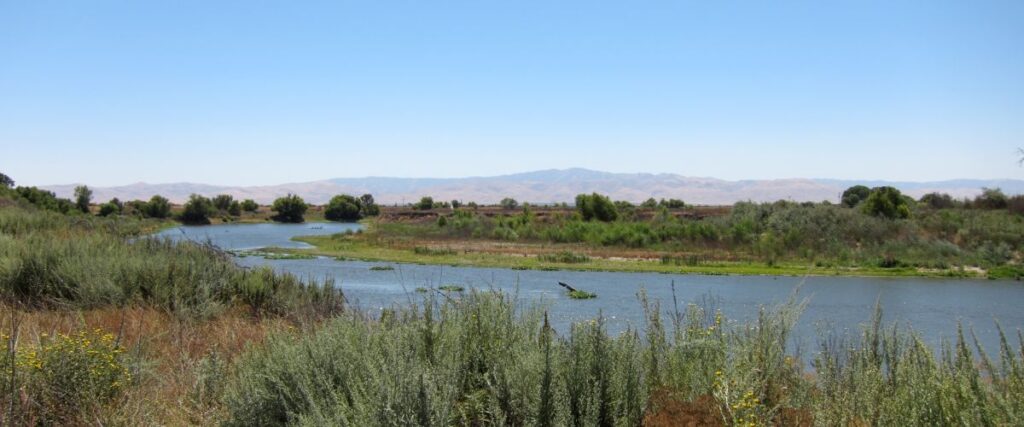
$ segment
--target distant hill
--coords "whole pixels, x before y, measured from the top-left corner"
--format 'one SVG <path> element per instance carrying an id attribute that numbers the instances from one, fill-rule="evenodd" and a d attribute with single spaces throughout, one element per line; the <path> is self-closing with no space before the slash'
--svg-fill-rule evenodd
<path id="1" fill-rule="evenodd" d="M 456 200 L 494 203 L 505 197 L 536 203 L 572 202 L 576 194 L 597 192 L 610 195 L 613 199 L 637 202 L 650 198 L 677 198 L 693 204 L 731 204 L 740 200 L 763 201 L 787 200 L 800 201 L 838 201 L 842 191 L 852 185 L 861 184 L 869 186 L 891 185 L 914 197 L 933 191 L 948 193 L 957 198 L 972 197 L 983 187 L 998 187 L 1008 194 L 1024 194 L 1024 180 L 954 180 L 930 182 L 901 182 L 812 179 L 747 180 L 731 181 L 712 178 L 690 177 L 673 174 L 613 173 L 576 168 L 546 170 L 490 177 L 444 178 L 397 178 L 385 177 L 339 178 L 317 181 L 266 186 L 223 186 L 189 183 L 149 184 L 139 183 L 122 186 L 93 188 L 95 201 L 105 201 L 115 197 L 122 200 L 147 199 L 156 193 L 180 203 L 193 193 L 205 195 L 230 194 L 239 199 L 251 198 L 261 203 L 270 203 L 274 198 L 290 193 L 298 194 L 311 203 L 322 204 L 338 193 L 373 194 L 380 203 L 388 204 L 413 202 L 424 196 L 432 196 L 436 200 Z M 71 197 L 76 184 L 44 187 L 63 197 Z"/>

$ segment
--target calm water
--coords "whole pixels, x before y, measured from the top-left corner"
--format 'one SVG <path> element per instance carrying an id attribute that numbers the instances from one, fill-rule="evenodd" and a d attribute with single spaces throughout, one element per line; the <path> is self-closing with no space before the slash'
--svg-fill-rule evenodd
<path id="1" fill-rule="evenodd" d="M 984 346 L 994 352 L 998 343 L 995 320 L 1011 333 L 1024 328 L 1024 283 L 1013 281 L 914 278 L 794 277 L 676 275 L 671 274 L 551 271 L 521 271 L 492 268 L 474 268 L 334 260 L 329 258 L 305 260 L 265 260 L 259 257 L 238 258 L 243 266 L 270 265 L 279 270 L 314 277 L 334 277 L 350 300 L 362 308 L 372 310 L 423 299 L 414 289 L 449 284 L 514 292 L 524 304 L 538 302 L 549 305 L 549 315 L 556 328 L 564 332 L 570 323 L 604 314 L 611 332 L 643 324 L 643 313 L 636 294 L 642 290 L 653 300 L 659 300 L 665 313 L 671 315 L 673 303 L 672 282 L 681 308 L 693 302 L 721 310 L 728 318 L 743 320 L 756 316 L 759 307 L 783 303 L 795 292 L 809 301 L 796 329 L 795 342 L 809 353 L 815 349 L 823 330 L 831 334 L 856 333 L 871 317 L 876 301 L 882 304 L 885 322 L 911 326 L 933 345 L 941 338 L 953 338 L 958 320 L 975 331 Z M 268 246 L 305 247 L 303 243 L 290 241 L 291 236 L 336 233 L 359 228 L 357 224 L 316 224 L 292 225 L 268 224 L 181 227 L 161 232 L 164 236 L 211 242 L 225 249 L 250 249 Z M 570 300 L 558 285 L 558 280 L 600 295 L 596 300 Z M 392 265 L 393 271 L 370 271 L 371 266 Z"/>

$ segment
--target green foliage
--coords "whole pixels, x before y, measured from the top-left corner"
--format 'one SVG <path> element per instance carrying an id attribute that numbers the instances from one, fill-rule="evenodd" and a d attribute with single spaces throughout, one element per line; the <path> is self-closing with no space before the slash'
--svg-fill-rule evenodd
<path id="1" fill-rule="evenodd" d="M 170 215 L 171 208 L 169 200 L 159 195 L 154 195 L 145 204 L 142 211 L 144 216 L 152 218 L 168 218 Z"/>
<path id="2" fill-rule="evenodd" d="M 82 331 L 73 335 L 58 334 L 52 337 L 44 333 L 37 344 L 23 342 L 16 349 L 14 355 L 14 380 L 19 384 L 24 384 L 20 391 L 20 399 L 12 400 L 9 404 L 19 406 L 15 412 L 11 406 L 11 414 L 20 418 L 25 425 L 31 424 L 30 420 L 40 424 L 77 424 L 83 420 L 86 414 L 92 412 L 121 395 L 133 379 L 123 357 L 124 349 L 117 344 L 116 336 L 98 329 L 90 332 Z M 0 335 L 0 343 L 5 351 L 3 358 L 10 364 L 7 350 L 15 348 L 15 344 L 7 335 Z M 9 366 L 4 366 L 5 383 L 9 383 L 11 370 Z M 0 389 L 4 389 L 9 384 L 4 384 Z"/>
<path id="3" fill-rule="evenodd" d="M 851 187 L 850 187 L 842 193 L 841 200 L 842 205 L 851 208 L 856 206 L 868 198 L 872 191 L 872 190 L 863 185 L 856 185 Z"/>
<path id="4" fill-rule="evenodd" d="M 1007 208 L 1007 196 L 998 188 L 982 188 L 982 194 L 976 197 L 973 202 L 974 207 L 982 209 L 989 209 L 993 210 L 998 209 L 1003 209 Z"/>
<path id="5" fill-rule="evenodd" d="M 99 216 L 104 217 L 112 215 L 116 215 L 121 213 L 121 206 L 118 204 L 113 202 L 109 202 L 101 205 L 98 214 Z"/>
<path id="6" fill-rule="evenodd" d="M 197 194 L 192 194 L 184 205 L 179 217 L 180 221 L 186 224 L 209 224 L 209 216 L 216 211 L 210 199 Z"/>
<path id="7" fill-rule="evenodd" d="M 448 285 L 443 285 L 438 287 L 439 290 L 447 292 L 462 292 L 464 291 L 464 287 L 456 285 L 450 284 L 446 284 Z"/>
<path id="8" fill-rule="evenodd" d="M 246 199 L 241 202 L 240 208 L 241 207 L 243 211 L 250 212 L 255 212 L 258 210 L 259 206 L 254 200 L 250 199 Z"/>
<path id="9" fill-rule="evenodd" d="M 75 187 L 74 191 L 75 199 L 75 205 L 81 212 L 85 213 L 89 213 L 89 207 L 91 200 L 93 192 L 85 185 Z"/>
<path id="10" fill-rule="evenodd" d="M 237 201 L 233 200 L 229 205 L 227 211 L 228 214 L 234 216 L 240 216 L 241 214 L 242 209 L 241 208 L 241 204 Z"/>
<path id="11" fill-rule="evenodd" d="M 955 207 L 957 203 L 949 194 L 932 192 L 924 195 L 920 198 L 920 203 L 934 209 L 946 209 Z"/>
<path id="12" fill-rule="evenodd" d="M 651 209 L 658 207 L 658 201 L 656 200 L 653 197 L 648 199 L 641 203 L 640 207 L 644 208 Z"/>
<path id="13" fill-rule="evenodd" d="M 414 209 L 423 210 L 430 210 L 434 208 L 434 202 L 433 198 L 428 196 L 423 196 L 420 201 L 413 206 Z"/>
<path id="14" fill-rule="evenodd" d="M 211 201 L 215 209 L 222 211 L 228 211 L 231 205 L 234 201 L 233 196 L 225 194 L 220 194 L 213 197 Z"/>
<path id="15" fill-rule="evenodd" d="M 584 254 L 579 254 L 567 251 L 562 251 L 555 253 L 538 255 L 538 259 L 545 262 L 566 263 L 586 263 L 590 261 L 590 258 Z"/>
<path id="16" fill-rule="evenodd" d="M 52 192 L 34 187 L 17 187 L 14 191 L 18 198 L 38 208 L 61 213 L 68 214 L 78 210 L 76 206 L 68 199 L 59 198 Z"/>
<path id="17" fill-rule="evenodd" d="M 5 174 L 1 173 L 0 174 L 0 187 L 9 188 L 13 188 L 15 184 L 15 181 L 11 178 Z"/>
<path id="18" fill-rule="evenodd" d="M 374 197 L 370 194 L 364 194 L 359 198 L 362 215 L 365 216 L 375 216 L 379 215 L 380 211 L 379 206 L 375 202 Z"/>
<path id="19" fill-rule="evenodd" d="M 512 198 L 507 197 L 500 200 L 499 205 L 504 209 L 509 210 L 516 209 L 519 205 L 518 201 Z"/>
<path id="20" fill-rule="evenodd" d="M 326 219 L 334 221 L 357 221 L 363 217 L 361 200 L 349 195 L 343 194 L 332 197 L 324 211 L 324 215 Z"/>
<path id="21" fill-rule="evenodd" d="M 568 297 L 572 299 L 593 299 L 597 297 L 597 295 L 586 291 L 578 290 L 572 290 L 567 293 Z"/>
<path id="22" fill-rule="evenodd" d="M 868 196 L 864 201 L 862 208 L 865 213 L 874 216 L 884 217 L 889 219 L 906 218 L 910 217 L 910 208 L 906 200 L 898 189 L 888 186 L 873 188 Z"/>
<path id="23" fill-rule="evenodd" d="M 592 193 L 591 195 L 581 194 L 576 196 L 575 201 L 575 205 L 577 210 L 580 214 L 584 221 L 589 221 L 594 219 L 605 222 L 614 221 L 618 216 L 617 210 L 613 202 L 606 196 L 601 195 L 597 193 Z"/>
<path id="24" fill-rule="evenodd" d="M 667 200 L 663 199 L 659 202 L 659 206 L 671 209 L 680 209 L 686 206 L 683 200 L 675 199 L 671 198 Z"/>
<path id="25" fill-rule="evenodd" d="M 272 219 L 279 222 L 294 223 L 300 223 L 304 221 L 304 215 L 308 207 L 302 198 L 297 195 L 289 194 L 287 196 L 276 199 L 270 208 L 277 213 Z"/>

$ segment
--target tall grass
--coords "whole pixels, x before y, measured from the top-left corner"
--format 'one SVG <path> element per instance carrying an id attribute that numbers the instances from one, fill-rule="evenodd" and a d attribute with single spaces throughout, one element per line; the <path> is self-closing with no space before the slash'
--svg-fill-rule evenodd
<path id="1" fill-rule="evenodd" d="M 460 298 L 400 308 L 377 321 L 348 312 L 307 337 L 279 336 L 241 358 L 225 399 L 229 425 L 274 424 L 409 425 L 534 425 L 637 426 L 656 414 L 681 424 L 696 412 L 698 403 L 724 425 L 1019 425 L 1024 415 L 1024 376 L 1021 348 L 1010 347 L 1006 340 L 998 357 L 978 356 L 964 336 L 936 352 L 911 332 L 881 327 L 880 316 L 859 337 L 825 341 L 814 359 L 814 371 L 806 371 L 800 354 L 791 353 L 789 335 L 802 307 L 797 302 L 766 310 L 750 323 L 729 322 L 721 313 L 690 305 L 668 320 L 675 326 L 668 329 L 657 303 L 644 301 L 648 315 L 643 333 L 632 329 L 617 335 L 607 333 L 602 318 L 576 324 L 563 336 L 551 330 L 542 311 L 535 307 L 517 311 L 513 298 L 499 293 L 471 292 Z"/>
<path id="2" fill-rule="evenodd" d="M 342 308 L 342 297 L 330 281 L 303 280 L 291 274 L 276 273 L 266 267 L 249 270 L 238 267 L 227 254 L 212 246 L 142 237 L 142 232 L 153 227 L 153 222 L 126 218 L 94 218 L 12 208 L 0 210 L 0 295 L 9 302 L 39 307 L 89 308 L 110 305 L 146 304 L 168 310 L 187 317 L 207 317 L 235 304 L 249 305 L 255 315 L 301 313 L 329 314 Z"/>

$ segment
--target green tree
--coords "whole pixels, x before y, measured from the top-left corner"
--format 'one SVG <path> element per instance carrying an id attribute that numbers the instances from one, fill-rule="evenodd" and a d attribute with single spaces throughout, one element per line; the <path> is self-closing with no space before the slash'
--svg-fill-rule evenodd
<path id="1" fill-rule="evenodd" d="M 934 209 L 946 209 L 956 206 L 956 202 L 949 194 L 933 192 L 923 195 L 920 199 L 920 203 Z"/>
<path id="2" fill-rule="evenodd" d="M 84 185 L 80 186 L 77 186 L 74 191 L 75 197 L 75 205 L 81 212 L 85 213 L 89 213 L 89 207 L 93 193 L 91 189 Z"/>
<path id="3" fill-rule="evenodd" d="M 241 204 L 236 200 L 232 200 L 228 207 L 227 211 L 229 215 L 233 216 L 237 216 L 241 215 Z"/>
<path id="4" fill-rule="evenodd" d="M 225 194 L 219 194 L 212 198 L 212 202 L 214 207 L 218 210 L 223 211 L 228 211 L 232 202 L 234 201 L 233 196 Z"/>
<path id="5" fill-rule="evenodd" d="M 656 208 L 658 205 L 658 201 L 652 197 L 642 202 L 644 203 L 641 203 L 640 207 L 649 209 Z"/>
<path id="6" fill-rule="evenodd" d="M 618 213 L 614 204 L 608 197 L 599 194 L 595 192 L 589 195 L 583 194 L 576 195 L 575 201 L 577 210 L 585 221 L 589 221 L 593 219 L 605 222 L 613 221 L 618 218 Z"/>
<path id="7" fill-rule="evenodd" d="M 289 194 L 287 196 L 276 199 L 273 203 L 271 209 L 278 214 L 272 217 L 276 221 L 290 223 L 300 223 L 304 221 L 304 215 L 308 207 L 302 198 L 297 195 Z"/>
<path id="8" fill-rule="evenodd" d="M 11 188 L 13 188 L 15 183 L 13 179 L 12 179 L 8 176 L 2 173 L 0 173 L 0 187 Z"/>
<path id="9" fill-rule="evenodd" d="M 165 218 L 169 217 L 171 208 L 168 199 L 165 198 L 159 195 L 154 195 L 144 206 L 143 213 L 145 216 L 153 218 Z"/>
<path id="10" fill-rule="evenodd" d="M 883 217 L 891 219 L 902 218 L 908 218 L 910 215 L 910 208 L 906 199 L 897 188 L 889 186 L 873 188 L 867 198 L 863 201 L 862 206 L 863 211 L 870 215 Z"/>
<path id="11" fill-rule="evenodd" d="M 250 199 L 245 199 L 241 204 L 242 211 L 251 212 L 255 212 L 258 210 L 259 206 L 254 200 Z"/>
<path id="12" fill-rule="evenodd" d="M 342 194 L 333 197 L 329 202 L 324 212 L 325 218 L 332 221 L 356 221 L 362 218 L 361 200 L 346 194 Z"/>
<path id="13" fill-rule="evenodd" d="M 209 224 L 209 220 L 208 216 L 214 213 L 215 209 L 210 199 L 197 194 L 191 194 L 189 199 L 185 204 L 179 218 L 183 223 L 190 224 Z"/>
<path id="14" fill-rule="evenodd" d="M 119 214 L 121 211 L 116 203 L 112 202 L 108 202 L 101 205 L 99 210 L 98 215 L 102 217 Z"/>
<path id="15" fill-rule="evenodd" d="M 374 197 L 370 194 L 364 194 L 359 198 L 362 214 L 364 216 L 375 216 L 379 214 L 380 210 L 379 206 L 375 202 Z"/>
<path id="16" fill-rule="evenodd" d="M 451 207 L 454 209 L 458 209 L 463 204 L 458 200 L 452 200 L 450 203 Z"/>
<path id="17" fill-rule="evenodd" d="M 981 209 L 1005 209 L 1007 206 L 1007 196 L 998 188 L 982 188 L 982 194 L 978 196 L 974 199 L 974 206 Z"/>
<path id="18" fill-rule="evenodd" d="M 660 202 L 660 205 L 670 209 L 681 209 L 685 207 L 684 201 L 677 199 L 671 198 L 667 200 L 662 199 Z"/>
<path id="19" fill-rule="evenodd" d="M 516 200 L 512 198 L 507 197 L 500 200 L 499 204 L 502 208 L 507 210 L 516 209 L 519 204 Z"/>
<path id="20" fill-rule="evenodd" d="M 844 206 L 852 208 L 856 206 L 863 201 L 868 198 L 872 191 L 872 190 L 863 185 L 857 185 L 850 187 L 842 193 L 841 202 Z"/>
<path id="21" fill-rule="evenodd" d="M 414 205 L 414 209 L 423 210 L 428 210 L 433 209 L 434 205 L 433 197 L 425 196 L 424 195 L 418 203 Z"/>

